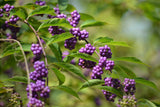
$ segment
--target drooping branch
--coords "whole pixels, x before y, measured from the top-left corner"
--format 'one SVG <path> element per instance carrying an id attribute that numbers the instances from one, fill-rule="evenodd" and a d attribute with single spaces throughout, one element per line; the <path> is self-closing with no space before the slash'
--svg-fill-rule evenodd
<path id="1" fill-rule="evenodd" d="M 0 41 L 12 41 L 16 42 L 19 46 L 24 58 L 25 65 L 27 76 L 28 83 L 29 89 L 29 99 L 33 98 L 32 97 L 32 93 L 30 83 L 29 70 L 29 69 L 26 56 L 22 47 L 22 46 L 19 41 L 18 41 L 14 39 L 0 39 Z"/>

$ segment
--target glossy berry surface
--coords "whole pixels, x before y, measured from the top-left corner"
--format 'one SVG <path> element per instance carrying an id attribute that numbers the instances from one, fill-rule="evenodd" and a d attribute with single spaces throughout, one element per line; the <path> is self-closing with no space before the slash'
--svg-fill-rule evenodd
<path id="1" fill-rule="evenodd" d="M 96 65 L 98 66 L 93 67 L 91 78 L 92 79 L 102 79 L 101 75 L 103 74 L 103 70 L 100 66 Z"/>
<path id="2" fill-rule="evenodd" d="M 41 48 L 39 44 L 32 44 L 31 48 L 31 52 L 32 51 L 34 55 L 40 55 L 42 51 L 42 46 Z"/>
<path id="3" fill-rule="evenodd" d="M 99 47 L 100 55 L 103 57 L 111 58 L 112 57 L 112 53 L 110 47 L 109 48 L 106 44 L 104 47 Z"/>

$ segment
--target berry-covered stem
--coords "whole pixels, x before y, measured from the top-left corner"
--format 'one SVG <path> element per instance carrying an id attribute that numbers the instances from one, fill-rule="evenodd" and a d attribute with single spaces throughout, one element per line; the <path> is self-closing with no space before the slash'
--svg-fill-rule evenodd
<path id="1" fill-rule="evenodd" d="M 45 61 L 47 69 L 48 71 L 48 63 L 45 51 L 44 52 L 44 47 L 43 46 L 40 38 L 38 34 L 38 31 L 35 30 L 32 25 L 29 24 L 27 20 L 24 20 L 25 23 L 29 25 L 28 26 L 32 29 L 38 40 L 40 45 L 42 48 L 42 52 L 44 56 Z M 48 85 L 48 76 L 47 78 L 47 87 Z"/>
<path id="2" fill-rule="evenodd" d="M 23 50 L 22 46 L 19 41 L 18 41 L 14 39 L 0 39 L 0 41 L 12 41 L 16 42 L 19 46 L 22 53 L 24 57 L 24 59 L 26 70 L 28 82 L 29 90 L 29 99 L 33 98 L 32 97 L 32 93 L 30 83 L 29 70 L 29 69 L 26 56 Z"/>

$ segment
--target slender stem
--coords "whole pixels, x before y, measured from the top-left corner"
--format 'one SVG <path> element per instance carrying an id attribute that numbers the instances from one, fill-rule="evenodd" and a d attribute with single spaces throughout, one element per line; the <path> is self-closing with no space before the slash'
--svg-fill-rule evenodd
<path id="1" fill-rule="evenodd" d="M 45 51 L 39 36 L 37 31 L 33 28 L 33 26 L 29 24 L 27 20 L 24 20 L 25 23 L 29 25 L 28 26 L 32 29 L 38 40 L 40 45 L 42 48 L 42 52 L 44 56 L 45 62 L 48 70 L 48 63 Z M 48 85 L 48 76 L 47 78 L 47 87 Z"/>
<path id="2" fill-rule="evenodd" d="M 30 83 L 29 70 L 29 69 L 26 56 L 23 50 L 22 46 L 19 41 L 18 41 L 14 39 L 0 39 L 0 41 L 12 41 L 16 42 L 19 46 L 22 53 L 24 57 L 24 59 L 26 70 L 28 82 L 29 90 L 29 99 L 33 98 L 32 97 L 32 93 Z"/>

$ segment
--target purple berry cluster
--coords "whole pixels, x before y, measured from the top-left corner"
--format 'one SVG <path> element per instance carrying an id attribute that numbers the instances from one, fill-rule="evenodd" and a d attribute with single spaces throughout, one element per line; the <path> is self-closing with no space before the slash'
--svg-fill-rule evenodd
<path id="1" fill-rule="evenodd" d="M 130 95 L 126 96 L 123 96 L 123 99 L 120 99 L 118 102 L 117 107 L 137 107 L 136 102 L 137 104 L 137 101 L 135 97 L 135 95 L 129 96 Z"/>
<path id="2" fill-rule="evenodd" d="M 97 66 L 93 67 L 91 78 L 92 79 L 102 79 L 101 75 L 103 74 L 103 70 L 100 66 L 96 65 Z"/>
<path id="3" fill-rule="evenodd" d="M 91 61 L 80 58 L 79 61 L 79 66 L 81 66 L 83 68 L 93 68 L 96 64 L 96 62 Z M 79 51 L 79 53 L 83 53 L 91 55 L 93 54 L 96 48 L 94 47 L 90 44 L 86 44 L 84 48 L 83 46 Z"/>
<path id="4" fill-rule="evenodd" d="M 7 33 L 6 35 L 8 39 L 15 39 L 18 37 L 16 36 L 20 29 L 17 25 L 18 24 L 16 24 L 19 19 L 19 17 L 14 16 L 10 16 L 12 17 L 8 20 L 10 21 L 5 21 L 5 24 L 2 25 L 2 29 L 5 31 L 9 29 L 11 32 L 12 33 Z"/>
<path id="5" fill-rule="evenodd" d="M 44 102 L 42 102 L 42 101 L 35 98 L 31 98 L 28 104 L 27 103 L 27 107 L 44 107 Z"/>
<path id="6" fill-rule="evenodd" d="M 57 18 L 61 18 L 59 19 L 64 18 L 66 19 L 67 17 L 67 15 L 63 14 L 59 14 L 58 13 Z"/>
<path id="7" fill-rule="evenodd" d="M 76 11 L 78 10 L 73 10 L 75 11 L 71 12 L 71 18 L 70 16 L 67 20 L 71 23 L 69 24 L 72 25 L 74 27 L 76 27 L 78 24 L 80 20 L 80 14 Z"/>
<path id="8" fill-rule="evenodd" d="M 53 8 L 55 12 L 57 15 L 60 14 L 61 14 L 59 9 L 58 5 L 54 8 Z"/>
<path id="9" fill-rule="evenodd" d="M 39 44 L 32 44 L 31 48 L 31 52 L 32 51 L 34 55 L 40 55 L 42 52 L 42 46 L 41 48 Z"/>
<path id="10" fill-rule="evenodd" d="M 86 44 L 84 48 L 83 46 L 79 51 L 79 53 L 85 53 L 91 55 L 93 54 L 96 48 L 94 47 L 90 44 Z"/>
<path id="11" fill-rule="evenodd" d="M 3 9 L 0 9 L 0 17 L 3 17 Z"/>
<path id="12" fill-rule="evenodd" d="M 14 16 L 10 16 L 12 17 L 8 20 L 10 21 L 6 21 L 7 25 L 8 23 L 15 24 L 16 24 L 19 19 L 19 17 Z"/>
<path id="13" fill-rule="evenodd" d="M 9 13 L 13 8 L 14 10 L 14 6 L 8 5 L 10 4 L 5 4 L 3 8 L 0 9 L 0 17 L 3 17 L 6 12 L 7 17 L 8 15 L 8 18 L 10 14 Z"/>
<path id="14" fill-rule="evenodd" d="M 114 61 L 110 60 L 107 60 L 106 62 L 105 69 L 110 71 L 111 73 L 114 66 Z"/>
<path id="15" fill-rule="evenodd" d="M 112 57 L 112 53 L 110 47 L 109 48 L 106 44 L 104 47 L 99 47 L 100 53 L 100 55 L 104 57 L 111 58 Z"/>
<path id="16" fill-rule="evenodd" d="M 57 26 L 50 26 L 48 29 L 49 33 L 53 35 L 53 36 L 57 34 L 60 34 L 66 32 L 61 28 L 60 28 Z"/>
<path id="17" fill-rule="evenodd" d="M 87 60 L 80 58 L 79 60 L 79 64 L 77 64 L 83 68 L 93 68 L 96 64 L 97 63 L 89 60 Z"/>
<path id="18" fill-rule="evenodd" d="M 77 38 L 75 37 L 67 39 L 66 39 L 64 44 L 65 48 L 69 49 L 70 50 L 74 49 L 77 42 Z"/>
<path id="19" fill-rule="evenodd" d="M 47 77 L 48 75 L 48 71 L 46 67 L 45 66 L 44 61 L 38 61 L 34 61 L 34 66 L 33 66 L 35 70 L 32 72 L 30 72 L 30 79 L 36 82 L 31 82 L 30 84 L 32 95 L 30 95 L 29 90 L 29 86 L 27 86 L 26 91 L 27 91 L 27 95 L 32 97 L 31 98 L 31 100 L 30 98 L 27 106 L 28 107 L 35 107 L 33 106 L 40 107 L 44 107 L 44 102 L 43 102 L 40 100 L 39 99 L 40 97 L 44 98 L 48 98 L 49 96 L 50 90 L 48 86 L 46 86 L 44 77 Z M 32 44 L 31 49 L 33 53 L 35 56 L 34 58 L 37 60 L 39 60 L 40 59 L 40 55 L 42 51 L 42 46 L 41 48 L 39 44 Z"/>
<path id="20" fill-rule="evenodd" d="M 89 34 L 86 30 L 79 31 L 81 30 L 78 28 L 72 28 L 71 30 L 70 28 L 70 33 L 73 34 L 76 38 L 77 36 L 79 40 L 86 40 L 84 39 L 88 38 Z"/>
<path id="21" fill-rule="evenodd" d="M 34 64 L 35 71 L 31 72 L 30 75 L 30 79 L 35 80 L 33 81 L 42 80 L 43 77 L 47 77 L 48 73 L 47 68 L 46 70 L 45 65 L 43 61 L 36 61 Z"/>
<path id="22" fill-rule="evenodd" d="M 41 6 L 45 5 L 46 3 L 47 2 L 43 1 L 39 0 L 41 1 L 36 1 L 35 4 Z"/>
<path id="23" fill-rule="evenodd" d="M 135 81 L 136 80 L 132 79 L 125 78 L 124 83 L 123 81 L 124 89 L 124 93 L 125 91 L 128 95 L 129 94 L 133 95 L 135 93 L 136 89 L 135 85 Z"/>
<path id="24" fill-rule="evenodd" d="M 5 12 L 7 16 L 11 15 L 9 13 L 13 8 L 14 10 L 14 6 L 8 5 L 10 4 L 5 4 L 3 8 L 1 9 L 0 10 L 0 17 L 3 17 Z"/>
<path id="25" fill-rule="evenodd" d="M 109 77 L 108 77 L 104 79 L 105 83 L 104 86 L 108 86 L 112 87 L 116 89 L 119 89 L 121 85 L 120 82 L 120 80 Z M 113 102 L 114 102 L 114 100 L 116 96 L 116 94 L 114 94 L 108 91 L 102 90 L 102 91 L 105 96 L 106 100 Z"/>

